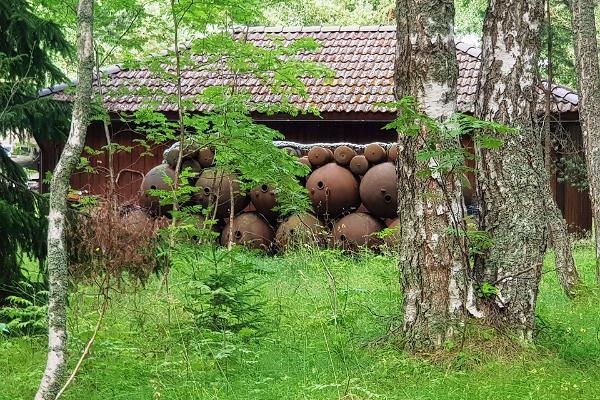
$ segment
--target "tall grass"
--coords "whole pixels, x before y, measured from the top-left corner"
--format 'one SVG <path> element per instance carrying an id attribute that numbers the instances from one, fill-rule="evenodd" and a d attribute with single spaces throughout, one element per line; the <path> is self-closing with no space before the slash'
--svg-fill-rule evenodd
<path id="1" fill-rule="evenodd" d="M 407 356 L 391 341 L 380 343 L 375 342 L 399 324 L 400 298 L 397 267 L 394 257 L 364 253 L 349 258 L 333 250 L 317 251 L 307 249 L 277 257 L 248 255 L 248 260 L 259 265 L 263 272 L 261 289 L 267 318 L 266 330 L 259 336 L 208 335 L 197 328 L 183 306 L 186 271 L 174 269 L 169 293 L 158 291 L 159 279 L 151 280 L 144 289 L 125 289 L 120 293 L 113 293 L 110 308 L 93 350 L 64 399 L 419 399 L 600 399 L 599 293 L 592 288 L 594 280 L 593 249 L 587 245 L 579 245 L 575 252 L 579 269 L 589 286 L 575 301 L 569 301 L 562 293 L 556 279 L 551 254 L 547 260 L 538 305 L 540 328 L 535 347 L 524 349 L 515 347 L 487 328 L 471 325 L 471 336 L 477 343 L 447 357 L 417 358 Z M 0 399 L 32 398 L 43 368 L 45 355 L 45 337 L 0 338 Z M 81 287 L 70 297 L 71 354 L 80 353 L 94 326 L 98 305 L 91 288 Z M 167 322 L 167 308 L 171 314 L 171 323 Z"/>

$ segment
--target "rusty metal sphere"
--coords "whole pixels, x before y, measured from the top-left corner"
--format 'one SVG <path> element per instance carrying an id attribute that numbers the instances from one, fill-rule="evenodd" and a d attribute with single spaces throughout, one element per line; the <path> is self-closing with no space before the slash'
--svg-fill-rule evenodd
<path id="1" fill-rule="evenodd" d="M 307 156 L 303 156 L 298 159 L 298 163 L 299 162 L 305 165 L 306 165 L 311 169 L 313 168 L 312 164 L 310 162 Z"/>
<path id="2" fill-rule="evenodd" d="M 205 168 L 212 166 L 214 162 L 214 157 L 215 155 L 213 150 L 209 148 L 204 148 L 199 150 L 197 155 L 197 159 L 202 167 Z"/>
<path id="3" fill-rule="evenodd" d="M 343 145 L 336 148 L 334 152 L 334 158 L 336 162 L 340 165 L 344 166 L 348 165 L 354 156 L 356 156 L 356 151 L 348 146 Z"/>
<path id="4" fill-rule="evenodd" d="M 308 155 L 309 160 L 312 165 L 318 167 L 327 164 L 333 160 L 331 150 L 318 146 L 314 146 L 309 150 Z"/>
<path id="5" fill-rule="evenodd" d="M 400 239 L 400 223 L 399 218 L 395 218 L 387 227 L 388 227 L 390 231 L 383 239 L 386 245 L 390 248 L 394 248 L 398 247 Z"/>
<path id="6" fill-rule="evenodd" d="M 167 164 L 172 168 L 175 169 L 178 159 L 179 153 L 179 149 L 177 148 L 171 148 L 167 150 L 166 150 L 164 155 L 164 159 Z"/>
<path id="7" fill-rule="evenodd" d="M 229 217 L 231 202 L 230 193 L 233 189 L 234 213 L 238 213 L 246 207 L 250 201 L 249 196 L 244 195 L 241 190 L 239 178 L 234 174 L 226 174 L 213 168 L 204 170 L 198 179 L 195 186 L 200 190 L 194 194 L 193 198 L 196 203 L 206 207 L 212 206 L 216 207 L 216 218 L 222 218 Z"/>
<path id="8" fill-rule="evenodd" d="M 398 157 L 398 143 L 392 143 L 388 148 L 387 152 L 388 156 L 388 160 L 395 163 Z"/>
<path id="9" fill-rule="evenodd" d="M 268 251 L 272 245 L 274 234 L 273 230 L 265 219 L 261 215 L 251 212 L 241 214 L 234 218 L 231 224 L 229 221 L 225 226 L 221 235 L 221 244 L 226 247 L 230 240 L 235 244 L 245 245 L 248 248 Z"/>
<path id="10" fill-rule="evenodd" d="M 268 185 L 264 184 L 254 188 L 250 191 L 250 195 L 251 201 L 257 211 L 270 221 L 276 220 L 278 216 L 277 212 L 273 211 L 273 209 L 277 204 L 277 200 L 275 192 L 273 188 Z"/>
<path id="11" fill-rule="evenodd" d="M 357 180 L 350 171 L 334 163 L 330 163 L 315 170 L 309 177 L 307 181 L 306 186 L 314 208 L 317 214 L 329 218 L 334 218 L 345 212 L 355 209 L 360 204 L 360 199 Z"/>
<path id="12" fill-rule="evenodd" d="M 397 216 L 397 211 L 398 185 L 395 165 L 390 162 L 386 162 L 374 166 L 368 170 L 361 180 L 360 189 L 360 196 L 362 202 L 371 214 L 380 218 L 389 218 Z"/>
<path id="13" fill-rule="evenodd" d="M 182 171 L 186 170 L 186 168 L 190 168 L 191 171 L 197 174 L 199 174 L 202 172 L 202 168 L 201 164 L 196 160 L 198 159 L 186 157 L 182 161 L 180 169 Z"/>
<path id="14" fill-rule="evenodd" d="M 161 215 L 171 210 L 172 206 L 168 205 L 160 206 L 158 196 L 154 196 L 148 193 L 149 190 L 171 190 L 176 177 L 175 171 L 166 164 L 160 164 L 149 171 L 143 178 L 140 189 L 140 197 L 139 202 L 140 206 L 152 213 Z"/>
<path id="15" fill-rule="evenodd" d="M 378 219 L 366 213 L 352 213 L 342 218 L 335 223 L 333 227 L 332 237 L 334 246 L 342 248 L 346 250 L 356 250 L 360 247 L 365 246 L 372 249 L 377 248 L 383 241 L 375 234 L 385 228 L 384 224 Z"/>
<path id="16" fill-rule="evenodd" d="M 370 144 L 365 148 L 364 155 L 370 163 L 376 164 L 385 161 L 387 158 L 387 153 L 383 147 L 378 144 L 374 143 Z"/>
<path id="17" fill-rule="evenodd" d="M 303 244 L 307 244 L 316 246 L 320 246 L 325 244 L 328 231 L 326 227 L 322 224 L 318 218 L 311 214 L 307 213 L 293 215 L 287 218 L 281 223 L 276 232 L 275 238 L 275 242 L 280 250 L 284 250 L 296 247 Z"/>
<path id="18" fill-rule="evenodd" d="M 351 159 L 349 166 L 350 170 L 356 175 L 364 175 L 367 171 L 369 168 L 369 162 L 365 156 L 363 155 L 357 155 Z"/>
<path id="19" fill-rule="evenodd" d="M 293 156 L 299 157 L 301 156 L 301 152 L 299 149 L 289 146 L 285 147 L 281 148 L 289 154 Z"/>

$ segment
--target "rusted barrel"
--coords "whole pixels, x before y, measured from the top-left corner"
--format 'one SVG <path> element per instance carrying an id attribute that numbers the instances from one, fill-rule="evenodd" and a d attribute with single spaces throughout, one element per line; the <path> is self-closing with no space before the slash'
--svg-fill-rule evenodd
<path id="1" fill-rule="evenodd" d="M 390 162 L 385 162 L 371 167 L 363 177 L 360 184 L 360 194 L 361 200 L 370 213 L 379 218 L 391 218 L 397 216 L 397 208 L 398 184 L 395 165 Z"/>
<path id="2" fill-rule="evenodd" d="M 234 218 L 231 224 L 228 222 L 225 226 L 221 235 L 221 244 L 226 247 L 230 240 L 235 244 L 243 245 L 249 248 L 262 250 L 266 251 L 270 250 L 272 245 L 274 234 L 272 229 L 266 220 L 259 214 L 250 212 L 241 214 Z"/>
<path id="3" fill-rule="evenodd" d="M 299 162 L 303 164 L 308 166 L 308 167 L 312 169 L 313 167 L 307 156 L 303 156 L 298 159 Z"/>
<path id="4" fill-rule="evenodd" d="M 140 197 L 139 202 L 140 206 L 146 209 L 151 213 L 155 215 L 163 215 L 172 209 L 171 205 L 160 206 L 158 196 L 154 196 L 148 193 L 149 190 L 171 190 L 173 184 L 176 178 L 175 171 L 166 164 L 160 164 L 149 171 L 143 178 L 140 189 Z"/>
<path id="5" fill-rule="evenodd" d="M 265 184 L 253 188 L 250 192 L 251 201 L 257 211 L 264 216 L 267 220 L 271 221 L 275 221 L 279 215 L 272 209 L 277 205 L 277 200 L 275 192 L 273 188 Z"/>
<path id="6" fill-rule="evenodd" d="M 307 181 L 306 186 L 314 208 L 317 214 L 328 219 L 334 218 L 345 212 L 350 211 L 358 207 L 360 200 L 357 181 L 350 171 L 334 163 L 330 163 L 317 169 L 310 175 Z"/>
<path id="7" fill-rule="evenodd" d="M 304 244 L 312 246 L 321 246 L 325 244 L 326 239 L 328 232 L 324 225 L 320 222 L 318 218 L 311 214 L 305 213 L 290 216 L 281 223 L 276 232 L 275 241 L 279 250 L 283 251 L 289 249 L 296 248 Z"/>
<path id="8" fill-rule="evenodd" d="M 222 218 L 229 217 L 231 202 L 230 193 L 233 189 L 234 213 L 237 213 L 245 208 L 251 200 L 241 192 L 239 178 L 235 175 L 226 174 L 213 168 L 210 168 L 203 171 L 196 183 L 196 187 L 200 190 L 194 194 L 193 198 L 196 203 L 206 207 L 212 206 L 217 208 L 215 218 Z"/>
<path id="9" fill-rule="evenodd" d="M 387 157 L 387 154 L 384 148 L 378 144 L 374 143 L 370 144 L 365 148 L 364 155 L 370 163 L 376 164 L 385 161 Z"/>
<path id="10" fill-rule="evenodd" d="M 180 169 L 182 171 L 186 170 L 186 168 L 190 168 L 191 171 L 199 175 L 202 171 L 202 167 L 200 163 L 194 158 L 189 158 L 187 157 L 182 160 L 182 163 Z"/>
<path id="11" fill-rule="evenodd" d="M 308 154 L 308 158 L 310 162 L 313 166 L 318 167 L 327 164 L 333 160 L 331 150 L 325 148 L 320 146 L 314 146 L 309 150 Z"/>
<path id="12" fill-rule="evenodd" d="M 392 143 L 388 148 L 387 152 L 388 156 L 388 160 L 395 163 L 398 157 L 398 143 Z"/>
<path id="13" fill-rule="evenodd" d="M 332 235 L 334 246 L 348 250 L 356 250 L 360 247 L 366 247 L 374 249 L 380 245 L 383 241 L 375 234 L 385 228 L 381 221 L 366 213 L 352 213 L 342 218 L 334 224 Z"/>
<path id="14" fill-rule="evenodd" d="M 299 149 L 289 146 L 285 147 L 283 147 L 282 150 L 293 156 L 299 157 L 301 156 L 301 152 Z"/>
<path id="15" fill-rule="evenodd" d="M 207 168 L 212 166 L 214 162 L 214 152 L 212 149 L 208 148 L 204 148 L 199 150 L 197 155 L 197 159 L 203 168 Z"/>
<path id="16" fill-rule="evenodd" d="M 363 155 L 357 155 L 351 159 L 349 167 L 352 172 L 353 173 L 358 176 L 364 175 L 367 171 L 369 168 L 369 162 L 365 156 Z"/>
<path id="17" fill-rule="evenodd" d="M 355 155 L 356 157 L 356 151 L 350 147 L 343 145 L 345 146 L 340 146 L 335 149 L 334 154 L 334 158 L 337 164 L 343 166 L 347 166 L 350 162 Z"/>

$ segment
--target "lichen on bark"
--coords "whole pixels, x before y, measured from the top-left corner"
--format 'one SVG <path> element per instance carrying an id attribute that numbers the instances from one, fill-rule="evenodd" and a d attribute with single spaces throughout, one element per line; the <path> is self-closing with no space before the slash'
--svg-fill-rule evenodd
<path id="1" fill-rule="evenodd" d="M 534 333 L 536 300 L 547 241 L 547 229 L 545 200 L 539 196 L 545 192 L 545 169 L 542 150 L 542 131 L 537 113 L 539 80 L 537 71 L 541 42 L 540 36 L 544 13 L 543 0 L 491 0 L 484 22 L 482 61 L 475 115 L 482 120 L 492 120 L 519 129 L 517 133 L 509 133 L 504 136 L 504 145 L 498 150 L 487 150 L 476 145 L 478 184 L 478 192 L 481 209 L 480 224 L 494 243 L 477 263 L 476 274 L 480 282 L 488 282 L 498 289 L 497 295 L 481 304 L 491 322 L 514 331 L 525 341 L 531 341 Z"/>
<path id="2" fill-rule="evenodd" d="M 90 116 L 90 107 L 92 99 L 92 85 L 94 62 L 93 39 L 93 0 L 80 0 L 77 11 L 77 33 L 78 81 L 74 102 L 69 136 L 54 172 L 50 188 L 48 240 L 49 305 L 48 312 L 48 356 L 45 371 L 34 399 L 55 399 L 63 384 L 67 360 L 67 304 L 68 276 L 67 257 L 65 245 L 65 224 L 70 177 L 76 167 L 84 145 Z"/>
<path id="3" fill-rule="evenodd" d="M 448 341 L 459 341 L 464 321 L 466 290 L 466 265 L 463 238 L 449 232 L 463 224 L 464 208 L 460 183 L 453 175 L 420 177 L 419 171 L 428 168 L 427 162 L 418 161 L 417 155 L 425 148 L 424 138 L 428 135 L 427 128 L 421 125 L 421 133 L 417 136 L 408 136 L 399 131 L 398 179 L 399 199 L 398 204 L 401 230 L 399 265 L 403 295 L 404 319 L 403 328 L 407 349 L 416 351 L 442 348 Z M 407 96 L 414 97 L 421 108 L 419 111 L 438 121 L 445 121 L 456 112 L 456 83 L 458 71 L 453 31 L 454 19 L 454 6 L 452 0 L 397 0 L 396 98 L 401 99 Z M 438 145 L 460 146 L 458 140 Z"/>

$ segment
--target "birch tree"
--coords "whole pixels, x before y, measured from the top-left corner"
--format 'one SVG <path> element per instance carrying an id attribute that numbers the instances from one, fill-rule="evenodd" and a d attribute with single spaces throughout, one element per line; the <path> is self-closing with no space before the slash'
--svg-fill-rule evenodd
<path id="1" fill-rule="evenodd" d="M 35 399 L 55 399 L 63 383 L 67 359 L 67 305 L 68 273 L 64 234 L 67 205 L 66 199 L 68 194 L 70 177 L 78 162 L 84 145 L 90 114 L 90 106 L 92 99 L 92 88 L 94 61 L 93 38 L 93 0 L 79 0 L 77 12 L 77 53 L 78 65 L 77 76 L 78 80 L 72 114 L 69 136 L 54 172 L 50 189 L 48 239 L 49 302 L 48 319 L 48 352 L 46 368 L 36 395 Z"/>
<path id="2" fill-rule="evenodd" d="M 596 276 L 598 284 L 600 284 L 600 235 L 598 231 L 600 224 L 600 73 L 598 59 L 597 33 L 593 0 L 570 0 L 572 15 L 572 23 L 574 34 L 574 43 L 577 77 L 577 86 L 580 97 L 579 112 L 584 142 L 584 146 L 595 229 L 596 261 Z"/>
<path id="3" fill-rule="evenodd" d="M 413 350 L 441 348 L 447 341 L 456 340 L 462 331 L 464 312 L 466 262 L 462 249 L 462 239 L 448 232 L 463 222 L 463 203 L 460 184 L 456 178 L 433 174 L 423 178 L 419 173 L 436 160 L 420 161 L 418 154 L 424 150 L 429 128 L 421 124 L 419 135 L 399 135 L 398 178 L 399 198 L 398 202 L 401 231 L 400 240 L 400 268 L 404 310 L 403 325 L 407 347 Z M 437 121 L 447 121 L 456 111 L 456 84 L 458 73 L 454 35 L 454 6 L 452 0 L 397 0 L 396 98 L 401 99 L 407 96 L 414 97 L 420 107 L 418 111 Z M 458 139 L 437 145 L 459 146 Z"/>
<path id="4" fill-rule="evenodd" d="M 484 23 L 482 62 L 475 116 L 481 119 L 499 122 L 518 129 L 518 132 L 505 135 L 503 148 L 493 151 L 477 148 L 478 191 L 481 204 L 481 224 L 491 238 L 493 244 L 479 262 L 476 271 L 478 280 L 494 287 L 495 295 L 484 299 L 481 306 L 495 324 L 517 332 L 522 340 L 531 341 L 533 337 L 536 302 L 548 234 L 545 202 L 543 196 L 547 184 L 542 150 L 543 136 L 537 112 L 539 79 L 537 70 L 541 44 L 541 30 L 544 18 L 543 0 L 490 0 Z"/>

